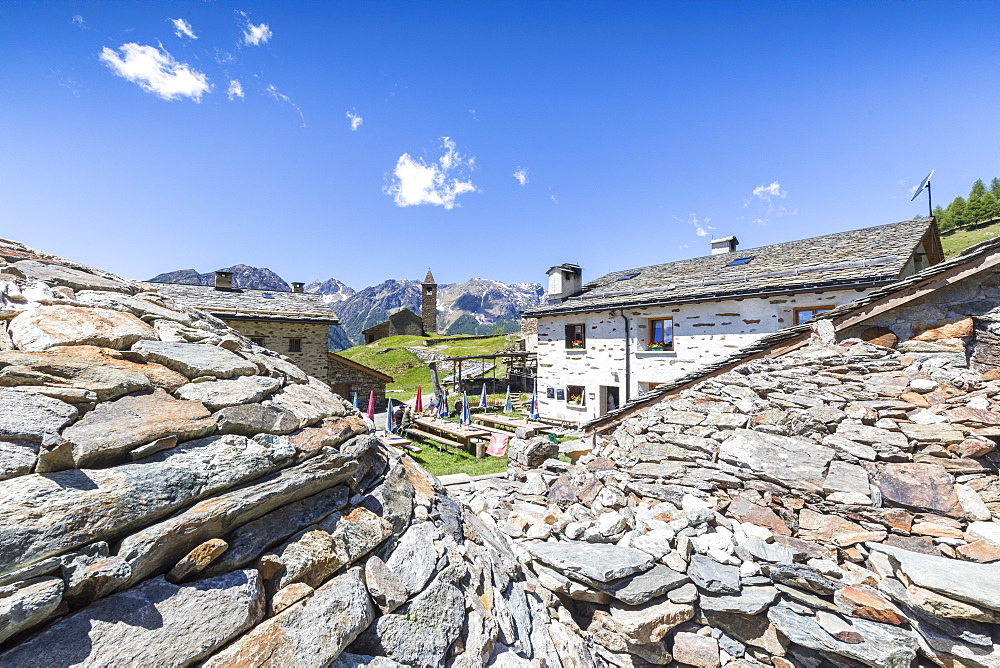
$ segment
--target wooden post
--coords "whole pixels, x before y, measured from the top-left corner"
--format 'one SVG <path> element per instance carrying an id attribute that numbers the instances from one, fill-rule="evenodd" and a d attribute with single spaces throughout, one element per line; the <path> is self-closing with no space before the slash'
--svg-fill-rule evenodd
<path id="1" fill-rule="evenodd" d="M 435 403 L 443 398 L 444 394 L 441 388 L 439 381 L 437 369 L 437 361 L 433 361 L 428 364 L 431 374 L 432 384 L 435 394 Z"/>
<path id="2" fill-rule="evenodd" d="M 485 454 L 486 445 L 484 439 L 476 439 L 476 459 L 485 459 Z"/>

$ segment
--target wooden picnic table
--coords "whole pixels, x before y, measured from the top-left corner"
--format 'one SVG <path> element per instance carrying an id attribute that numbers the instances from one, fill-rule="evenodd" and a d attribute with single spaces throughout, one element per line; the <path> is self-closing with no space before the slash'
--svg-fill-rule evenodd
<path id="1" fill-rule="evenodd" d="M 413 424 L 417 427 L 416 431 L 417 435 L 426 434 L 430 435 L 439 434 L 444 436 L 440 439 L 434 439 L 449 445 L 456 444 L 469 451 L 475 446 L 476 457 L 483 458 L 485 447 L 482 443 L 473 444 L 473 440 L 489 440 L 490 432 L 476 427 L 463 425 L 433 417 L 419 417 L 414 420 Z"/>
<path id="2" fill-rule="evenodd" d="M 538 433 L 547 433 L 552 430 L 549 425 L 539 422 L 495 414 L 485 413 L 472 417 L 473 421 L 481 423 L 485 425 L 500 427 L 512 431 L 520 427 L 531 429 Z"/>
<path id="3" fill-rule="evenodd" d="M 387 434 L 383 432 L 378 432 L 376 436 L 381 442 L 387 445 L 413 452 L 418 453 L 422 452 L 421 448 L 413 445 L 410 440 L 401 436 L 391 433 Z"/>

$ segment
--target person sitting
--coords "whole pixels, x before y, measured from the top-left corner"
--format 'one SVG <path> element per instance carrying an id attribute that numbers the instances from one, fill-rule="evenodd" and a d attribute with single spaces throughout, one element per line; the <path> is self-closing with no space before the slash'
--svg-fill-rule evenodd
<path id="1" fill-rule="evenodd" d="M 461 398 L 457 398 L 455 402 L 455 414 L 461 417 L 463 413 L 463 402 Z"/>
<path id="2" fill-rule="evenodd" d="M 393 433 L 399 433 L 399 430 L 403 416 L 404 412 L 404 408 L 401 403 L 393 412 L 393 420 L 394 426 Z"/>
<path id="3" fill-rule="evenodd" d="M 398 434 L 405 435 L 407 430 L 412 427 L 413 421 L 412 413 L 410 407 L 407 405 L 400 419 Z"/>

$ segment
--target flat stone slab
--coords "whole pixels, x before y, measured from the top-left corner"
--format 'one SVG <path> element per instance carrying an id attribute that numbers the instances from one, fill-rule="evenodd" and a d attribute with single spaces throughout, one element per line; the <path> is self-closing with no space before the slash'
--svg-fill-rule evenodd
<path id="1" fill-rule="evenodd" d="M 641 605 L 650 600 L 690 582 L 690 578 L 686 575 L 678 572 L 662 564 L 657 564 L 650 570 L 612 584 L 605 591 L 624 603 L 631 605 Z"/>
<path id="2" fill-rule="evenodd" d="M 941 513 L 956 518 L 963 518 L 964 511 L 956 494 L 951 477 L 943 467 L 935 464 L 911 463 L 890 463 L 876 468 L 873 479 L 885 500 L 904 507 Z"/>
<path id="3" fill-rule="evenodd" d="M 177 666 L 193 664 L 260 620 L 264 611 L 264 593 L 256 570 L 237 571 L 189 585 L 179 586 L 168 583 L 160 576 L 132 589 L 100 600 L 57 622 L 35 637 L 0 655 L 0 665 L 29 667 L 86 665 Z"/>
<path id="4" fill-rule="evenodd" d="M 570 576 L 576 574 L 596 581 L 605 583 L 650 569 L 654 563 L 652 557 L 646 553 L 636 549 L 609 544 L 590 543 L 579 541 L 566 541 L 558 543 L 538 542 L 526 542 L 522 544 L 531 554 L 544 563 Z"/>
<path id="5" fill-rule="evenodd" d="M 28 277 L 37 279 L 53 285 L 65 286 L 75 290 L 109 290 L 129 294 L 134 293 L 135 288 L 124 280 L 109 273 L 102 272 L 100 275 L 58 264 L 42 262 L 35 260 L 22 260 L 15 263 L 16 267 Z"/>
<path id="6" fill-rule="evenodd" d="M 736 613 L 750 615 L 758 614 L 766 609 L 774 600 L 779 592 L 776 588 L 767 586 L 759 587 L 744 587 L 739 595 L 716 595 L 704 594 L 700 597 L 699 604 L 703 610 L 725 613 Z"/>
<path id="7" fill-rule="evenodd" d="M 178 398 L 193 401 L 201 402 L 209 410 L 214 411 L 231 406 L 258 402 L 279 389 L 281 385 L 280 379 L 265 376 L 244 376 L 239 378 L 195 383 L 189 383 L 179 388 L 175 393 Z"/>
<path id="8" fill-rule="evenodd" d="M 825 471 L 835 453 L 833 449 L 806 439 L 789 437 L 742 429 L 737 429 L 732 436 L 720 445 L 719 459 L 747 467 L 764 478 L 781 484 L 818 491 L 822 490 Z"/>
<path id="9" fill-rule="evenodd" d="M 155 341 L 142 341 L 133 346 L 133 350 L 142 354 L 145 359 L 162 365 L 192 379 L 204 376 L 212 376 L 223 379 L 238 376 L 255 375 L 258 370 L 256 364 L 225 349 L 214 345 Z"/>
<path id="10" fill-rule="evenodd" d="M 112 402 L 101 403 L 81 419 L 63 431 L 62 437 L 71 443 L 73 460 L 76 468 L 91 467 L 114 462 L 129 451 L 158 439 L 173 436 L 180 442 L 210 435 L 215 430 L 215 420 L 200 402 L 175 399 L 160 389 L 154 392 L 129 395 Z"/>
<path id="11" fill-rule="evenodd" d="M 39 444 L 47 433 L 55 435 L 79 416 L 78 410 L 66 403 L 31 391 L 0 387 L 0 441 L 21 441 Z"/>
<path id="12" fill-rule="evenodd" d="M 690 559 L 687 574 L 699 589 L 716 594 L 736 594 L 741 590 L 739 567 L 720 563 L 705 555 L 695 554 Z"/>
<path id="13" fill-rule="evenodd" d="M 1000 610 L 1000 588 L 996 587 L 1000 579 L 1000 563 L 983 564 L 921 554 L 878 543 L 865 543 L 869 549 L 886 553 L 898 562 L 900 570 L 916 585 L 950 597 L 969 602 L 993 610 Z"/>
<path id="14" fill-rule="evenodd" d="M 840 423 L 837 428 L 836 435 L 843 438 L 868 445 L 887 444 L 906 449 L 908 445 L 907 437 L 901 433 L 872 426 Z"/>
<path id="15" fill-rule="evenodd" d="M 156 339 L 155 330 L 132 314 L 108 309 L 62 305 L 36 307 L 24 312 L 13 319 L 8 326 L 10 337 L 19 350 L 41 351 L 57 346 L 92 345 L 124 351 L 138 341 Z"/>
<path id="16" fill-rule="evenodd" d="M 10 637 L 45 621 L 58 607 L 65 587 L 62 579 L 54 577 L 42 577 L 20 582 L 9 588 L 0 596 L 0 618 L 4 622 L 0 629 L 0 644 Z"/>
<path id="17" fill-rule="evenodd" d="M 838 460 L 830 461 L 829 469 L 824 484 L 824 492 L 843 492 L 867 495 L 870 493 L 868 475 L 863 467 Z"/>

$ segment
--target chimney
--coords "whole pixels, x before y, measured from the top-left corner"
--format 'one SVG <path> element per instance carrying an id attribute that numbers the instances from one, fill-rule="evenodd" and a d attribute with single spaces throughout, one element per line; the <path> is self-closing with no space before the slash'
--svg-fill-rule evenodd
<path id="1" fill-rule="evenodd" d="M 549 277 L 547 299 L 548 303 L 557 303 L 578 292 L 582 287 L 582 268 L 574 264 L 565 264 L 552 267 L 546 272 Z"/>
<path id="2" fill-rule="evenodd" d="M 293 293 L 304 293 L 304 283 L 300 282 L 292 282 L 291 285 Z"/>
<path id="3" fill-rule="evenodd" d="M 711 240 L 712 255 L 731 253 L 735 251 L 739 242 L 735 235 Z"/>
<path id="4" fill-rule="evenodd" d="M 215 271 L 215 289 L 222 291 L 231 291 L 233 288 L 233 272 L 227 271 Z"/>

